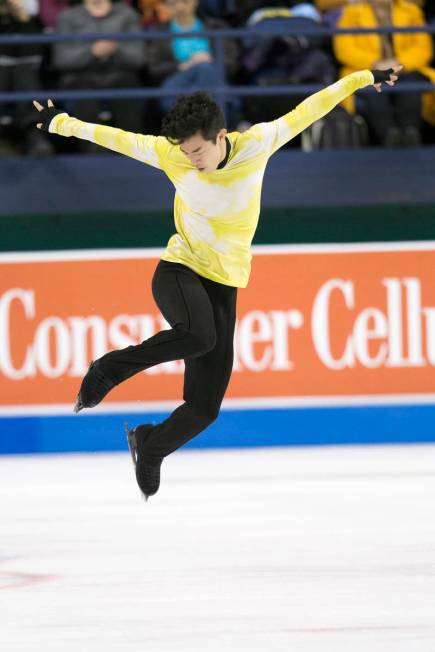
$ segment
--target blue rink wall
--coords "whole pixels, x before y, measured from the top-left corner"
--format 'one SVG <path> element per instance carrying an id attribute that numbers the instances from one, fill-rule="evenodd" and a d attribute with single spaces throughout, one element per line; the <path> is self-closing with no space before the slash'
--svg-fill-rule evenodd
<path id="1" fill-rule="evenodd" d="M 186 445 L 186 448 L 214 448 L 260 446 L 290 446 L 435 442 L 435 405 L 409 405 L 297 408 L 282 408 L 249 410 L 223 410 L 216 422 Z M 131 427 L 143 423 L 161 421 L 168 413 L 88 414 L 65 416 L 17 416 L 0 418 L 0 454 L 111 451 L 127 450 L 123 423 L 127 420 Z"/>

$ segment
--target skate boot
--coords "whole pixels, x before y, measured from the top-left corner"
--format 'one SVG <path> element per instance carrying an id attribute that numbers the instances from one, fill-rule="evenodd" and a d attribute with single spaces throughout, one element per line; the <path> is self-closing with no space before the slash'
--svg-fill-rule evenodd
<path id="1" fill-rule="evenodd" d="M 104 374 L 100 367 L 100 360 L 92 361 L 86 374 L 82 382 L 76 401 L 74 412 L 78 412 L 84 408 L 91 408 L 96 406 L 116 384 Z"/>
<path id="2" fill-rule="evenodd" d="M 146 455 L 148 454 L 144 451 L 147 439 L 153 428 L 153 425 L 144 425 L 130 430 L 125 422 L 125 430 L 128 444 L 135 469 L 137 482 L 147 502 L 149 496 L 156 494 L 160 485 L 160 468 L 164 457 Z"/>

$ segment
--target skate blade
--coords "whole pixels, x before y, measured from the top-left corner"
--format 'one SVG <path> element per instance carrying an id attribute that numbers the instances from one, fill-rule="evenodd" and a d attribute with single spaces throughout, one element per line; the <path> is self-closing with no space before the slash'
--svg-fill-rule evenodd
<path id="1" fill-rule="evenodd" d="M 128 445 L 134 467 L 136 468 L 137 462 L 137 442 L 136 435 L 134 429 L 130 430 L 126 421 L 124 425 Z"/>
<path id="2" fill-rule="evenodd" d="M 79 391 L 79 393 L 77 396 L 76 402 L 73 411 L 76 413 L 80 412 L 85 407 L 81 399 L 81 395 Z M 93 360 L 92 360 L 89 365 L 87 373 L 89 372 L 93 364 Z"/>
<path id="3" fill-rule="evenodd" d="M 80 395 L 77 398 L 74 408 L 74 412 L 77 413 L 81 411 L 84 407 L 83 403 L 81 402 Z"/>
<path id="4" fill-rule="evenodd" d="M 135 430 L 136 429 L 130 430 L 127 422 L 125 422 L 124 427 L 127 439 L 127 441 L 130 452 L 134 467 L 136 470 L 137 462 L 137 440 Z M 140 493 L 144 501 L 147 502 L 150 496 L 146 494 L 141 491 Z"/>

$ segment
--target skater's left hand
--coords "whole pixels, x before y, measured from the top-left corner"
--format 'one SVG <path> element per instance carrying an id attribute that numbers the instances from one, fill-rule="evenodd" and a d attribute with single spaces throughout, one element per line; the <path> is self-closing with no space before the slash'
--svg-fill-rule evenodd
<path id="1" fill-rule="evenodd" d="M 34 107 L 40 112 L 40 117 L 43 121 L 36 124 L 37 128 L 48 132 L 51 121 L 55 116 L 66 112 L 65 111 L 56 109 L 51 99 L 49 99 L 47 103 L 47 108 L 43 107 L 38 101 L 34 100 L 33 103 Z"/>
<path id="2" fill-rule="evenodd" d="M 372 70 L 375 80 L 374 87 L 377 92 L 382 92 L 382 83 L 384 82 L 390 86 L 394 86 L 396 81 L 398 80 L 398 74 L 403 70 L 403 65 L 398 64 L 393 66 L 387 70 Z"/>

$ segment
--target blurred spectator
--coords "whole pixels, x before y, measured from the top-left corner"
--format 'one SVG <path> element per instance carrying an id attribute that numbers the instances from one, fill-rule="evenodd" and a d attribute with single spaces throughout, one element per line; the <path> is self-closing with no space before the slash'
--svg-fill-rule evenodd
<path id="1" fill-rule="evenodd" d="M 227 13 L 227 4 L 225 0 L 199 0 L 199 11 L 211 16 L 219 18 L 224 18 Z"/>
<path id="2" fill-rule="evenodd" d="M 22 4 L 28 15 L 33 17 L 38 18 L 39 14 L 39 4 L 38 0 L 22 0 Z"/>
<path id="3" fill-rule="evenodd" d="M 334 10 L 341 9 L 349 3 L 348 0 L 315 0 L 316 7 L 323 12 L 328 12 Z"/>
<path id="4" fill-rule="evenodd" d="M 282 2 L 271 2 L 256 0 L 239 0 L 236 4 L 235 10 L 237 21 L 242 27 L 245 24 L 254 11 L 261 8 L 269 7 L 273 7 L 285 4 Z"/>
<path id="5" fill-rule="evenodd" d="M 335 27 L 339 18 L 340 18 L 343 7 L 352 3 L 356 0 L 315 0 L 317 8 L 322 12 L 324 22 L 331 27 Z M 426 5 L 426 17 L 428 20 L 428 13 L 433 15 L 433 5 L 435 4 L 434 0 L 408 0 L 421 8 Z"/>
<path id="6" fill-rule="evenodd" d="M 57 24 L 60 12 L 67 8 L 71 4 L 69 0 L 39 0 L 39 17 L 42 25 L 46 31 L 53 31 Z"/>
<path id="7" fill-rule="evenodd" d="M 282 8 L 289 9 L 292 5 L 297 4 L 297 1 L 287 0 L 288 1 L 270 0 L 236 0 L 234 3 L 234 9 L 237 20 L 240 25 L 244 25 L 256 10 L 271 8 L 275 9 Z"/>
<path id="8" fill-rule="evenodd" d="M 427 22 L 433 24 L 435 19 L 435 0 L 414 0 L 423 10 Z"/>
<path id="9" fill-rule="evenodd" d="M 0 104 L 0 153 L 17 153 L 21 152 L 36 156 L 45 156 L 53 153 L 53 146 L 42 132 L 38 131 L 35 127 L 34 111 L 32 106 L 28 101 L 9 105 L 4 103 Z M 40 44 L 24 44 L 10 45 L 0 44 L 0 92 L 36 90 L 41 86 L 40 82 L 39 71 L 42 58 Z M 40 28 L 36 19 L 29 14 L 22 0 L 0 0 L 0 34 L 28 34 L 40 32 Z"/>
<path id="10" fill-rule="evenodd" d="M 348 4 L 352 4 L 350 0 L 315 0 L 315 3 L 319 10 L 324 11 L 328 11 L 334 9 L 342 8 Z M 414 4 L 415 4 L 422 9 L 432 4 L 433 4 L 433 0 L 409 0 Z"/>
<path id="11" fill-rule="evenodd" d="M 170 17 L 170 13 L 164 2 L 161 0 L 134 0 L 131 3 L 133 7 L 137 10 L 141 17 L 142 27 L 151 27 L 160 23 L 163 23 L 168 21 Z M 126 0 L 127 4 L 130 4 L 129 0 Z"/>
<path id="12" fill-rule="evenodd" d="M 93 42 L 89 41 L 59 42 L 54 45 L 54 65 L 60 72 L 59 89 L 124 88 L 141 86 L 140 70 L 144 61 L 144 45 L 142 40 L 124 41 L 98 40 Z M 66 9 L 60 13 L 57 31 L 61 34 L 110 33 L 118 32 L 127 33 L 136 33 L 141 32 L 139 16 L 136 11 L 120 2 L 114 3 L 109 0 L 84 0 L 83 4 Z M 91 122 L 97 121 L 103 107 L 107 107 L 116 126 L 128 131 L 139 132 L 142 128 L 143 101 L 139 100 L 123 99 L 113 99 L 102 101 L 93 99 L 74 100 L 74 110 L 81 119 Z M 89 150 L 91 144 L 81 141 Z"/>
<path id="13" fill-rule="evenodd" d="M 336 69 L 332 57 L 326 50 L 329 44 L 329 38 L 316 33 L 316 29 L 321 30 L 321 15 L 311 3 L 300 3 L 291 8 L 281 7 L 257 9 L 250 17 L 246 25 L 253 30 L 253 37 L 244 40 L 245 50 L 243 64 L 247 82 L 261 86 L 314 83 L 329 84 L 336 78 Z M 274 98 L 270 97 L 264 98 L 253 98 L 246 103 L 248 117 L 251 122 L 259 121 L 261 112 L 264 120 L 272 119 L 291 110 L 289 104 L 297 102 L 302 98 L 279 96 Z M 284 35 L 258 38 L 258 32 L 267 33 L 275 29 L 289 30 Z M 297 32 L 307 28 L 313 30 L 311 34 L 301 35 Z"/>
<path id="14" fill-rule="evenodd" d="M 147 62 L 154 82 L 161 84 L 162 88 L 178 91 L 186 91 L 219 85 L 220 81 L 218 68 L 215 62 L 212 44 L 208 38 L 198 37 L 150 40 L 148 44 Z M 160 31 L 181 34 L 185 32 L 195 32 L 199 34 L 205 29 L 213 29 L 226 26 L 225 22 L 215 18 L 201 17 L 197 14 L 198 0 L 166 0 L 166 6 L 170 9 L 172 17 L 171 21 L 165 25 L 158 26 Z M 238 49 L 236 44 L 232 39 L 226 38 L 224 47 L 226 72 L 230 78 L 235 72 L 238 66 Z M 161 100 L 161 108 L 165 113 L 170 109 L 175 97 L 167 97 Z"/>
<path id="15" fill-rule="evenodd" d="M 169 13 L 163 0 L 123 0 L 125 4 L 135 9 L 140 16 L 143 27 L 148 27 L 161 22 L 166 22 L 169 18 Z M 61 11 L 69 6 L 73 6 L 79 3 L 80 0 L 39 0 L 39 11 L 40 19 L 45 28 L 53 28 L 57 25 L 58 17 Z M 25 0 L 32 2 L 36 0 Z"/>
<path id="16" fill-rule="evenodd" d="M 407 82 L 425 80 L 435 72 L 428 68 L 433 54 L 431 37 L 426 33 L 415 33 L 401 34 L 390 34 L 345 35 L 334 37 L 334 47 L 337 58 L 344 67 L 340 70 L 342 76 L 357 70 L 369 68 L 388 69 L 394 64 L 402 64 L 404 68 L 401 74 L 400 85 L 403 89 Z M 421 94 L 413 92 L 381 93 L 372 92 L 359 97 L 359 111 L 366 120 L 378 142 L 386 146 L 411 146 L 421 144 Z M 374 0 L 370 2 L 359 3 L 346 6 L 337 25 L 339 28 L 362 27 L 411 26 L 424 25 L 424 16 L 417 5 L 403 0 Z M 350 112 L 355 112 L 355 96 L 345 99 L 344 106 Z"/>
<path id="17" fill-rule="evenodd" d="M 256 31 L 266 33 L 275 29 L 289 29 L 289 33 L 268 38 L 259 38 L 255 36 L 244 41 L 247 50 L 243 59 L 245 68 L 255 81 L 262 80 L 266 77 L 276 77 L 282 82 L 299 83 L 317 81 L 328 82 L 334 78 L 335 70 L 331 59 L 322 48 L 328 44 L 325 38 L 317 33 L 299 36 L 298 29 L 308 28 L 312 30 L 321 24 L 321 16 L 315 7 L 308 3 L 301 3 L 291 8 L 257 9 L 247 21 L 247 26 Z"/>
<path id="18" fill-rule="evenodd" d="M 348 4 L 349 4 L 350 0 L 315 0 L 315 4 L 317 8 L 322 14 L 323 23 L 332 28 L 335 28 L 338 20 L 342 12 L 342 8 Z"/>

